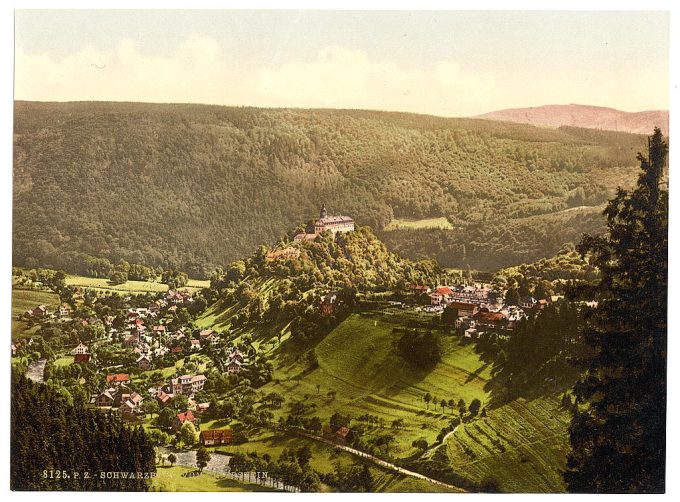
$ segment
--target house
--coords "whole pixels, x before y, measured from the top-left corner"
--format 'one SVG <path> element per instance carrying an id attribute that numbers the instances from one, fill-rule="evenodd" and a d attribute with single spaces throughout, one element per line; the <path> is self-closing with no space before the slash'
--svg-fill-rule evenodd
<path id="1" fill-rule="evenodd" d="M 142 396 L 135 392 L 129 394 L 122 394 L 122 402 L 119 408 L 119 412 L 124 415 L 131 417 L 135 415 L 141 411 L 141 404 L 143 400 Z"/>
<path id="2" fill-rule="evenodd" d="M 409 292 L 415 295 L 427 294 L 431 293 L 431 288 L 425 285 L 410 284 L 409 288 Z"/>
<path id="3" fill-rule="evenodd" d="M 173 314 L 175 314 L 177 311 L 178 307 L 175 305 L 173 305 L 168 308 L 168 313 Z"/>
<path id="4" fill-rule="evenodd" d="M 80 343 L 72 352 L 72 354 L 76 355 L 89 354 L 89 350 L 87 346 L 82 343 Z"/>
<path id="5" fill-rule="evenodd" d="M 199 338 L 201 346 L 205 346 L 205 345 L 209 344 L 213 345 L 219 341 L 217 334 L 214 330 L 210 329 L 204 329 L 199 334 Z"/>
<path id="6" fill-rule="evenodd" d="M 532 297 L 530 296 L 520 297 L 520 304 L 519 306 L 524 309 L 532 309 L 536 304 L 536 300 Z"/>
<path id="7" fill-rule="evenodd" d="M 192 375 L 184 375 L 171 380 L 171 384 L 174 395 L 184 394 L 185 395 L 190 396 L 197 392 L 199 392 L 203 389 L 206 379 L 205 375 L 190 376 Z"/>
<path id="8" fill-rule="evenodd" d="M 153 326 L 152 330 L 154 335 L 165 335 L 166 333 L 166 326 L 162 325 L 155 325 L 157 326 Z"/>
<path id="9" fill-rule="evenodd" d="M 477 327 L 482 328 L 496 330 L 501 330 L 506 328 L 507 324 L 507 316 L 501 312 L 480 311 L 475 314 L 474 318 Z"/>
<path id="10" fill-rule="evenodd" d="M 291 246 L 289 246 L 279 250 L 274 250 L 267 253 L 265 257 L 266 261 L 269 262 L 279 260 L 291 260 L 299 258 L 300 254 L 300 250 Z"/>
<path id="11" fill-rule="evenodd" d="M 48 309 L 46 305 L 43 304 L 38 306 L 32 310 L 32 316 L 34 317 L 43 318 L 41 317 L 46 317 L 49 313 Z"/>
<path id="12" fill-rule="evenodd" d="M 171 394 L 165 393 L 165 392 L 161 390 L 156 395 L 156 399 L 161 407 L 168 405 L 171 401 L 174 396 Z"/>
<path id="13" fill-rule="evenodd" d="M 225 365 L 226 370 L 229 374 L 238 373 L 248 365 L 247 357 L 240 351 L 231 349 L 227 355 L 227 361 Z"/>
<path id="14" fill-rule="evenodd" d="M 130 378 L 128 374 L 124 374 L 107 374 L 106 379 L 107 384 L 113 385 L 130 384 Z"/>
<path id="15" fill-rule="evenodd" d="M 170 352 L 173 354 L 183 354 L 183 348 L 181 347 L 176 346 L 176 347 L 171 348 Z"/>
<path id="16" fill-rule="evenodd" d="M 299 233 L 301 234 L 296 234 L 294 237 L 294 241 L 298 242 L 301 241 L 314 241 L 318 236 L 318 234 L 314 234 L 314 233 L 310 234 L 304 233 Z"/>
<path id="17" fill-rule="evenodd" d="M 75 354 L 74 357 L 74 363 L 85 364 L 87 364 L 91 359 L 91 354 L 87 353 L 82 353 L 84 354 Z"/>
<path id="18" fill-rule="evenodd" d="M 190 339 L 190 349 L 193 351 L 197 351 L 201 349 L 201 344 L 200 340 L 196 339 L 192 339 L 191 341 Z"/>
<path id="19" fill-rule="evenodd" d="M 549 305 L 550 303 L 548 300 L 544 299 L 539 299 L 537 303 L 537 307 L 542 310 L 543 309 Z"/>
<path id="20" fill-rule="evenodd" d="M 320 302 L 322 315 L 327 316 L 332 315 L 335 313 L 338 303 L 338 297 L 337 293 L 329 293 L 326 295 L 322 296 Z"/>
<path id="21" fill-rule="evenodd" d="M 71 308 L 67 305 L 66 304 L 62 304 L 58 309 L 57 313 L 59 318 L 61 319 L 65 319 L 70 318 L 72 312 Z"/>
<path id="22" fill-rule="evenodd" d="M 174 417 L 173 421 L 172 426 L 174 430 L 179 430 L 184 423 L 187 422 L 195 423 L 195 417 L 192 412 L 193 411 L 189 410 L 183 413 L 179 413 Z"/>
<path id="23" fill-rule="evenodd" d="M 448 303 L 452 298 L 455 292 L 449 287 L 438 287 L 430 296 L 432 305 L 440 305 Z"/>
<path id="24" fill-rule="evenodd" d="M 229 374 L 238 373 L 242 370 L 243 363 L 238 360 L 232 360 L 227 363 L 226 368 L 226 369 Z"/>
<path id="25" fill-rule="evenodd" d="M 111 407 L 115 406 L 120 398 L 117 387 L 111 387 L 101 392 L 96 398 L 95 402 L 96 406 L 101 407 Z"/>
<path id="26" fill-rule="evenodd" d="M 210 406 L 210 403 L 208 402 L 204 402 L 206 403 L 198 403 L 196 406 L 196 412 L 200 413 L 204 413 L 209 410 Z"/>
<path id="27" fill-rule="evenodd" d="M 467 302 L 454 301 L 450 303 L 447 306 L 456 309 L 458 313 L 458 317 L 471 317 L 475 315 L 479 310 L 479 306 L 475 304 Z"/>
<path id="28" fill-rule="evenodd" d="M 469 328 L 464 331 L 464 337 L 467 338 L 471 338 L 475 339 L 478 338 L 479 334 L 478 330 L 475 328 Z"/>
<path id="29" fill-rule="evenodd" d="M 217 430 L 210 430 L 202 431 L 199 435 L 199 441 L 201 445 L 205 446 L 209 446 L 226 444 L 230 444 L 233 439 L 233 433 L 231 429 L 219 429 Z"/>
<path id="30" fill-rule="evenodd" d="M 348 437 L 351 432 L 349 428 L 345 426 L 340 426 L 335 433 L 335 439 L 341 444 L 346 444 Z"/>
<path id="31" fill-rule="evenodd" d="M 151 360 L 148 355 L 143 354 L 136 361 L 139 368 L 143 370 L 149 370 L 151 367 Z"/>

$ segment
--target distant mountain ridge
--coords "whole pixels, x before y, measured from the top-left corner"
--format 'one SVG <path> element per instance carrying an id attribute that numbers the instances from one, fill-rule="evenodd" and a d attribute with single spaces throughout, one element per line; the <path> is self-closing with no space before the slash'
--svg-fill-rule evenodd
<path id="1" fill-rule="evenodd" d="M 595 106 L 574 104 L 566 105 L 549 105 L 534 107 L 499 110 L 476 116 L 472 118 L 527 124 L 537 126 L 549 127 L 570 126 L 586 128 L 600 129 L 641 134 L 650 134 L 654 127 L 659 127 L 664 135 L 668 135 L 669 123 L 669 114 L 667 110 L 653 110 L 637 112 L 627 112 L 611 108 Z"/>

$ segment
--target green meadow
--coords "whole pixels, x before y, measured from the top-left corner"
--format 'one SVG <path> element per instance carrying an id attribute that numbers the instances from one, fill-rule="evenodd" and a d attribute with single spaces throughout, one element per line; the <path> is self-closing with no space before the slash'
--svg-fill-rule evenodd
<path id="1" fill-rule="evenodd" d="M 387 231 L 403 229 L 441 229 L 448 230 L 453 229 L 452 224 L 448 221 L 446 217 L 434 217 L 436 218 L 414 219 L 403 219 L 395 218 L 383 229 Z"/>
<path id="2" fill-rule="evenodd" d="M 485 386 L 491 377 L 491 364 L 483 362 L 475 352 L 473 344 L 461 344 L 458 337 L 442 335 L 442 360 L 430 370 L 414 368 L 397 353 L 394 344 L 399 335 L 393 333 L 393 328 L 401 326 L 417 315 L 395 311 L 391 313 L 373 313 L 353 314 L 313 348 L 319 367 L 312 367 L 305 355 L 286 350 L 286 343 L 276 352 L 274 380 L 261 389 L 261 393 L 276 392 L 285 397 L 286 403 L 278 410 L 272 410 L 276 417 L 287 414 L 287 403 L 300 400 L 313 406 L 308 416 L 319 416 L 325 423 L 336 411 L 356 417 L 369 413 L 383 419 L 383 426 L 362 424 L 367 438 L 391 432 L 396 438 L 386 453 L 395 458 L 404 458 L 419 455 L 411 442 L 424 438 L 436 452 L 444 457 L 455 472 L 477 483 L 490 475 L 498 478 L 504 490 L 540 492 L 563 491 L 560 469 L 564 466 L 569 414 L 560 408 L 557 398 L 545 397 L 529 402 L 518 400 L 497 408 L 487 408 L 487 417 L 479 417 L 458 427 L 447 439 L 446 444 L 437 446 L 436 437 L 458 414 L 457 409 L 441 408 L 438 402 L 463 399 L 468 405 L 475 398 L 480 399 L 483 409 L 491 402 Z M 281 438 L 258 441 L 263 449 L 272 448 Z M 437 398 L 437 406 L 425 403 L 423 397 L 427 393 Z M 394 419 L 403 419 L 404 426 L 395 430 L 390 427 Z M 253 447 L 248 442 L 243 448 Z"/>

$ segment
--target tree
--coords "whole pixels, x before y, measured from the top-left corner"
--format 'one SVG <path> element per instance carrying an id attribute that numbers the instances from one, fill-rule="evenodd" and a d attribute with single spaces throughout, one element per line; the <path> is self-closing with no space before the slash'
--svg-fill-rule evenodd
<path id="1" fill-rule="evenodd" d="M 300 467 L 304 468 L 308 464 L 312 457 L 311 449 L 308 444 L 298 448 L 295 454 L 296 459 Z"/>
<path id="2" fill-rule="evenodd" d="M 142 405 L 142 409 L 145 414 L 150 414 L 153 418 L 153 415 L 159 413 L 159 407 L 158 402 L 154 399 L 148 399 L 143 401 Z"/>
<path id="3" fill-rule="evenodd" d="M 157 423 L 159 427 L 169 429 L 172 425 L 174 414 L 172 408 L 163 408 L 158 415 L 157 419 Z"/>
<path id="4" fill-rule="evenodd" d="M 426 405 L 426 406 L 429 410 L 429 404 L 432 400 L 432 396 L 429 392 L 424 395 L 423 400 L 425 401 Z"/>
<path id="5" fill-rule="evenodd" d="M 443 412 L 447 404 L 447 402 L 446 400 L 442 398 L 440 402 L 440 406 L 441 406 Z"/>
<path id="6" fill-rule="evenodd" d="M 428 446 L 428 442 L 424 439 L 413 440 L 412 445 L 413 447 L 423 451 L 427 450 Z"/>
<path id="7" fill-rule="evenodd" d="M 465 401 L 461 398 L 460 398 L 457 404 L 457 406 L 459 413 L 461 416 L 465 413 L 467 408 L 466 405 Z"/>
<path id="8" fill-rule="evenodd" d="M 205 468 L 211 459 L 211 455 L 207 449 L 203 445 L 196 451 L 196 463 L 199 469 L 199 472 L 202 472 L 203 468 Z"/>
<path id="9" fill-rule="evenodd" d="M 193 423 L 187 420 L 181 427 L 180 432 L 180 439 L 185 446 L 191 446 L 195 444 L 198 440 L 198 434 L 195 427 Z"/>
<path id="10" fill-rule="evenodd" d="M 469 413 L 473 417 L 477 415 L 481 407 L 481 402 L 478 398 L 474 398 L 471 402 L 468 408 Z"/>
<path id="11" fill-rule="evenodd" d="M 177 460 L 177 458 L 174 453 L 170 453 L 167 458 L 168 461 L 173 467 Z"/>
<path id="12" fill-rule="evenodd" d="M 505 295 L 505 304 L 508 305 L 518 305 L 520 302 L 520 297 L 519 292 L 518 290 L 514 288 L 509 288 L 511 289 L 508 289 Z"/>
<path id="13" fill-rule="evenodd" d="M 570 492 L 663 493 L 665 489 L 665 472 L 667 300 L 668 192 L 661 186 L 669 147 L 657 127 L 649 140 L 647 157 L 638 154 L 641 170 L 635 190 L 629 191 L 619 189 L 604 211 L 607 220 L 608 234 L 601 237 L 584 236 L 578 250 L 600 269 L 600 278 L 593 291 L 598 306 L 589 317 L 589 328 L 585 335 L 586 343 L 594 348 L 595 354 L 587 360 L 586 372 L 573 388 L 577 406 L 570 428 L 571 452 L 568 457 L 565 479 Z"/>

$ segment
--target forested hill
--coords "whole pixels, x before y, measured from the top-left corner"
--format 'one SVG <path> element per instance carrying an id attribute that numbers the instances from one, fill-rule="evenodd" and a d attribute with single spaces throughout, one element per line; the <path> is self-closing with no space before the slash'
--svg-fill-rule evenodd
<path id="1" fill-rule="evenodd" d="M 631 185 L 636 175 L 635 154 L 645 146 L 644 136 L 570 128 L 544 129 L 525 125 L 372 111 L 233 108 L 220 106 L 113 103 L 46 103 L 16 102 L 14 140 L 14 265 L 57 267 L 78 272 L 94 257 L 182 269 L 195 277 L 207 274 L 214 267 L 248 255 L 261 243 L 272 243 L 292 227 L 317 216 L 320 203 L 325 202 L 330 212 L 352 215 L 359 225 L 371 225 L 390 246 L 408 257 L 434 256 L 444 265 L 490 269 L 554 255 L 566 241 L 579 240 L 581 231 L 595 232 L 603 226 L 599 207 L 619 184 Z M 441 229 L 428 229 L 428 217 L 447 222 Z"/>

